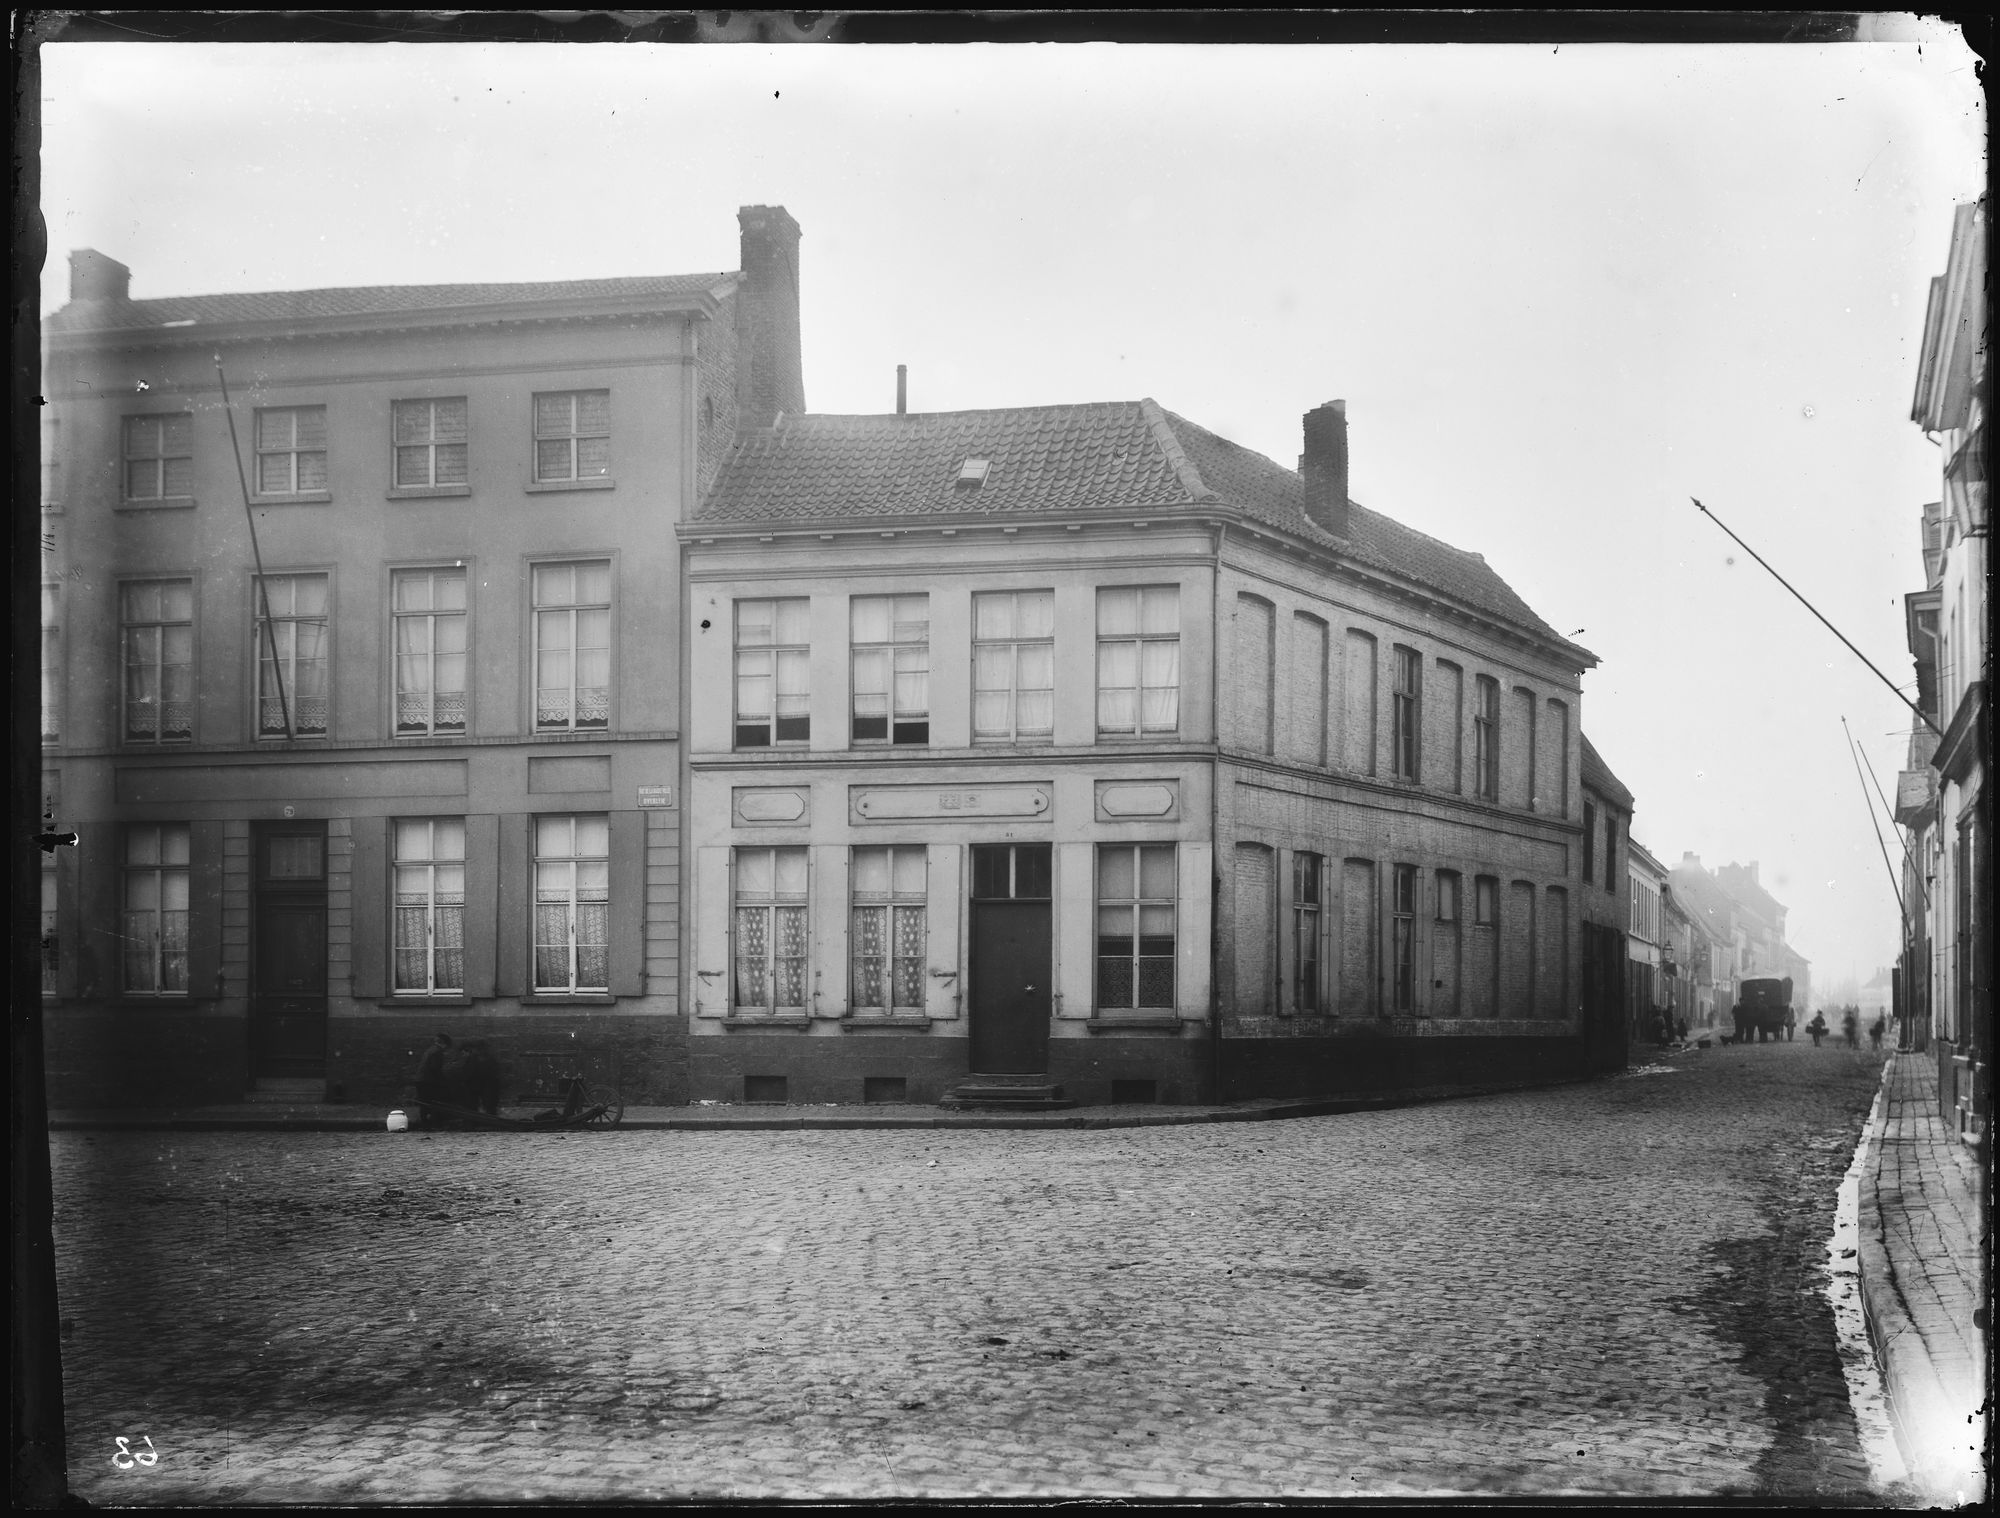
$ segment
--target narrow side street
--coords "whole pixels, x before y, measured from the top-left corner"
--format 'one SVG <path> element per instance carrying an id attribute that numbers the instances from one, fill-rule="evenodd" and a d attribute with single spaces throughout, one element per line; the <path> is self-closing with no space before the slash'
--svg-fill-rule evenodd
<path id="1" fill-rule="evenodd" d="M 73 1490 L 92 1502 L 120 1504 L 884 1496 L 1557 1494 L 1753 1496 L 1878 1505 L 1850 1409 L 1823 1281 L 1835 1197 L 1880 1075 L 1876 1057 L 1803 1042 L 1684 1053 L 1592 1085 L 1272 1124 L 1049 1133 L 827 1132 L 393 1135 L 62 1133 L 54 1136 Z M 121 1437 L 158 1463 L 118 1468 Z"/>

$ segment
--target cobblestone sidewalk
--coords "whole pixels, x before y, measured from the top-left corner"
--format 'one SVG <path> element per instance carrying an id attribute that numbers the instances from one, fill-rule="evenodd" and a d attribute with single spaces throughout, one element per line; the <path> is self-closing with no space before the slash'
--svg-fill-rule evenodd
<path id="1" fill-rule="evenodd" d="M 1895 1055 L 1884 1069 L 1879 1125 L 1860 1195 L 1860 1260 L 1863 1303 L 1900 1445 L 1911 1474 L 1932 1501 L 1954 1506 L 1981 1499 L 1988 1489 L 1985 1328 L 1987 1240 L 1976 1168 L 1966 1147 L 1938 1114 L 1938 1079 L 1930 1054 L 1908 1052 Z"/>

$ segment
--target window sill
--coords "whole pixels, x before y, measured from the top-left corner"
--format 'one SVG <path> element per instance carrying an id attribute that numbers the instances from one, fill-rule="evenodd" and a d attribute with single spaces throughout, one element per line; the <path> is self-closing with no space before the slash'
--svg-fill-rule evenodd
<path id="1" fill-rule="evenodd" d="M 1112 1030 L 1179 1031 L 1183 1020 L 1177 1016 L 1169 1014 L 1147 1015 L 1115 1015 L 1093 1014 L 1085 1026 L 1092 1032 Z"/>
<path id="2" fill-rule="evenodd" d="M 746 1015 L 731 1014 L 721 1019 L 723 1027 L 753 1029 L 761 1028 L 804 1029 L 809 1027 L 812 1019 L 802 1012 L 794 1014 L 762 1014 Z"/>
<path id="3" fill-rule="evenodd" d="M 194 740 L 190 737 L 164 741 L 124 740 L 118 747 L 122 754 L 157 752 L 172 752 L 191 748 Z"/>
<path id="4" fill-rule="evenodd" d="M 186 1009 L 196 1004 L 188 994 L 174 994 L 155 997 L 126 995 L 121 995 L 114 1000 L 113 1007 L 118 1010 L 156 1010 L 162 1008 Z"/>
<path id="5" fill-rule="evenodd" d="M 428 996 L 410 995 L 376 1002 L 377 1008 L 410 1010 L 417 1009 L 436 1009 L 469 1008 L 474 1004 L 470 997 Z"/>
<path id="6" fill-rule="evenodd" d="M 328 504 L 333 500 L 330 491 L 303 491 L 281 495 L 252 495 L 250 503 L 253 507 Z"/>
<path id="7" fill-rule="evenodd" d="M 316 745 L 327 742 L 328 735 L 324 733 L 287 735 L 281 734 L 263 734 L 259 733 L 256 740 L 259 745 L 300 745 L 309 744 Z"/>
<path id="8" fill-rule="evenodd" d="M 428 740 L 434 742 L 461 742 L 465 736 L 465 730 L 460 728 L 420 732 L 412 731 L 396 732 L 393 736 L 396 743 Z"/>
<path id="9" fill-rule="evenodd" d="M 169 497 L 155 499 L 133 500 L 121 500 L 112 508 L 118 512 L 129 512 L 159 510 L 182 510 L 195 508 L 197 501 L 191 497 Z"/>
<path id="10" fill-rule="evenodd" d="M 457 498 L 468 497 L 471 493 L 470 485 L 446 485 L 427 487 L 413 487 L 389 486 L 385 497 L 391 500 L 445 498 Z"/>
<path id="11" fill-rule="evenodd" d="M 530 494 L 563 493 L 585 491 L 603 491 L 615 488 L 615 480 L 611 478 L 537 481 L 531 480 L 524 485 L 524 490 Z"/>
<path id="12" fill-rule="evenodd" d="M 928 1016 L 863 1016 L 844 1017 L 839 1024 L 844 1030 L 859 1031 L 886 1029 L 896 1029 L 922 1031 L 928 1030 L 934 1020 Z"/>
<path id="13" fill-rule="evenodd" d="M 1096 736 L 1097 743 L 1119 744 L 1124 743 L 1136 744 L 1148 742 L 1177 741 L 1181 736 L 1178 729 L 1173 730 L 1157 731 L 1137 734 L 1128 732 L 1110 733 L 1099 732 Z"/>
<path id="14" fill-rule="evenodd" d="M 519 998 L 523 1007 L 548 1006 L 608 1006 L 616 1004 L 618 997 L 607 993 L 579 993 L 573 994 L 551 993 L 540 993 Z"/>

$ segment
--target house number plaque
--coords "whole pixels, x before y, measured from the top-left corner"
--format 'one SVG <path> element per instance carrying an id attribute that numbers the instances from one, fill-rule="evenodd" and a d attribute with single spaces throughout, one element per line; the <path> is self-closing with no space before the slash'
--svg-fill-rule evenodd
<path id="1" fill-rule="evenodd" d="M 1003 784 L 999 785 L 858 787 L 851 790 L 851 808 L 855 821 L 973 821 L 991 819 L 1011 820 L 1046 817 L 1052 805 L 1049 786 L 1044 784 Z"/>

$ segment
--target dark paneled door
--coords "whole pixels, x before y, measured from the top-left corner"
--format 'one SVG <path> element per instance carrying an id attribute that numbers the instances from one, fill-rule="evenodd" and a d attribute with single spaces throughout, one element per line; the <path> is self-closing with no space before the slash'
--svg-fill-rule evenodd
<path id="1" fill-rule="evenodd" d="M 971 1065 L 974 1072 L 985 1074 L 1039 1074 L 1047 1071 L 1051 988 L 1051 848 L 1047 845 L 996 845 L 974 847 L 970 958 Z"/>
<path id="2" fill-rule="evenodd" d="M 326 1060 L 327 966 L 326 838 L 324 822 L 257 825 L 253 830 L 254 899 L 250 1020 L 252 1071 L 256 1077 L 323 1077 Z"/>

